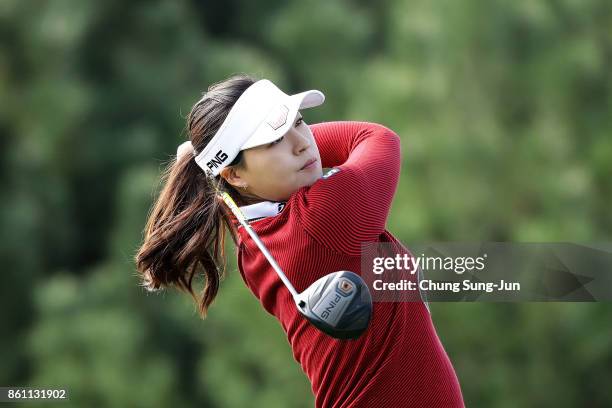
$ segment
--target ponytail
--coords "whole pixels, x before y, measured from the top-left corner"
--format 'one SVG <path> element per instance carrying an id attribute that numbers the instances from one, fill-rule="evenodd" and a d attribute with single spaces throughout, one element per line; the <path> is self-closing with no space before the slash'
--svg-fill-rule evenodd
<path id="1" fill-rule="evenodd" d="M 227 191 L 238 203 L 243 202 L 239 192 L 219 176 L 214 179 L 208 178 L 194 160 L 194 150 L 201 151 L 212 138 L 239 97 L 255 80 L 245 75 L 238 75 L 211 86 L 206 94 L 192 109 L 188 118 L 188 127 L 192 147 L 181 146 L 176 158 L 169 163 L 162 175 L 163 187 L 149 215 L 144 232 L 144 240 L 135 258 L 136 266 L 142 280 L 142 286 L 153 292 L 172 285 L 181 291 L 190 294 L 197 306 L 201 317 L 205 318 L 208 308 L 214 300 L 218 292 L 220 281 L 225 276 L 225 236 L 227 227 L 235 245 L 237 241 L 237 231 L 227 210 L 218 196 L 219 191 Z M 199 297 L 193 289 L 193 280 L 200 274 L 204 275 L 205 285 Z M 242 166 L 242 153 L 229 165 Z"/>

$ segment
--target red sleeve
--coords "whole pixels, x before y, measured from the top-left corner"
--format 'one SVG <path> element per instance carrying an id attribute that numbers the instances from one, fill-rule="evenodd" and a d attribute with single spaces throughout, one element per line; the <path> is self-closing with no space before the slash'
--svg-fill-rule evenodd
<path id="1" fill-rule="evenodd" d="M 379 124 L 364 122 L 330 122 L 310 125 L 320 152 L 323 167 L 335 167 L 340 170 L 327 177 L 318 180 L 300 195 L 298 201 L 300 220 L 307 233 L 326 247 L 351 255 L 359 255 L 362 242 L 376 241 L 378 236 L 383 232 L 399 177 L 401 161 L 400 139 L 393 131 Z"/>

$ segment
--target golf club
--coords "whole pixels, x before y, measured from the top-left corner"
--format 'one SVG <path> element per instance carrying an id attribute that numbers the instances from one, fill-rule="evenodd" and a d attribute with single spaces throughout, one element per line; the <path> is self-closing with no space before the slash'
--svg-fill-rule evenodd
<path id="1" fill-rule="evenodd" d="M 291 294 L 299 312 L 310 322 L 321 331 L 337 339 L 356 339 L 367 329 L 372 313 L 372 301 L 368 287 L 360 276 L 350 271 L 340 271 L 334 272 L 320 278 L 301 293 L 298 293 L 248 222 L 243 214 L 228 193 L 222 192 L 221 197 L 254 241 L 278 275 Z"/>

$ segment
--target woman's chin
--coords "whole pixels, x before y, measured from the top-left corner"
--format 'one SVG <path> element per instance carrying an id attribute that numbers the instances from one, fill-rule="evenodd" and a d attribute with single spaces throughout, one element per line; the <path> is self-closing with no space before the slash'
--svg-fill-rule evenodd
<path id="1" fill-rule="evenodd" d="M 309 175 L 306 182 L 305 181 L 305 185 L 310 186 L 320 179 L 323 175 L 322 169 L 319 167 L 317 170 L 313 169 Z"/>

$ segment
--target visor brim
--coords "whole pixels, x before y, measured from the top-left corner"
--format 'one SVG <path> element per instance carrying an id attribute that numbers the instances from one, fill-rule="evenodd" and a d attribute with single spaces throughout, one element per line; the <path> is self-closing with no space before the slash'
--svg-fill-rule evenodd
<path id="1" fill-rule="evenodd" d="M 311 90 L 289 96 L 285 101 L 281 102 L 277 108 L 271 112 L 270 116 L 263 121 L 252 135 L 245 142 L 239 150 L 243 150 L 267 144 L 276 141 L 287 133 L 294 123 L 299 110 L 315 107 L 323 104 L 325 97 L 323 93 L 317 90 Z"/>

